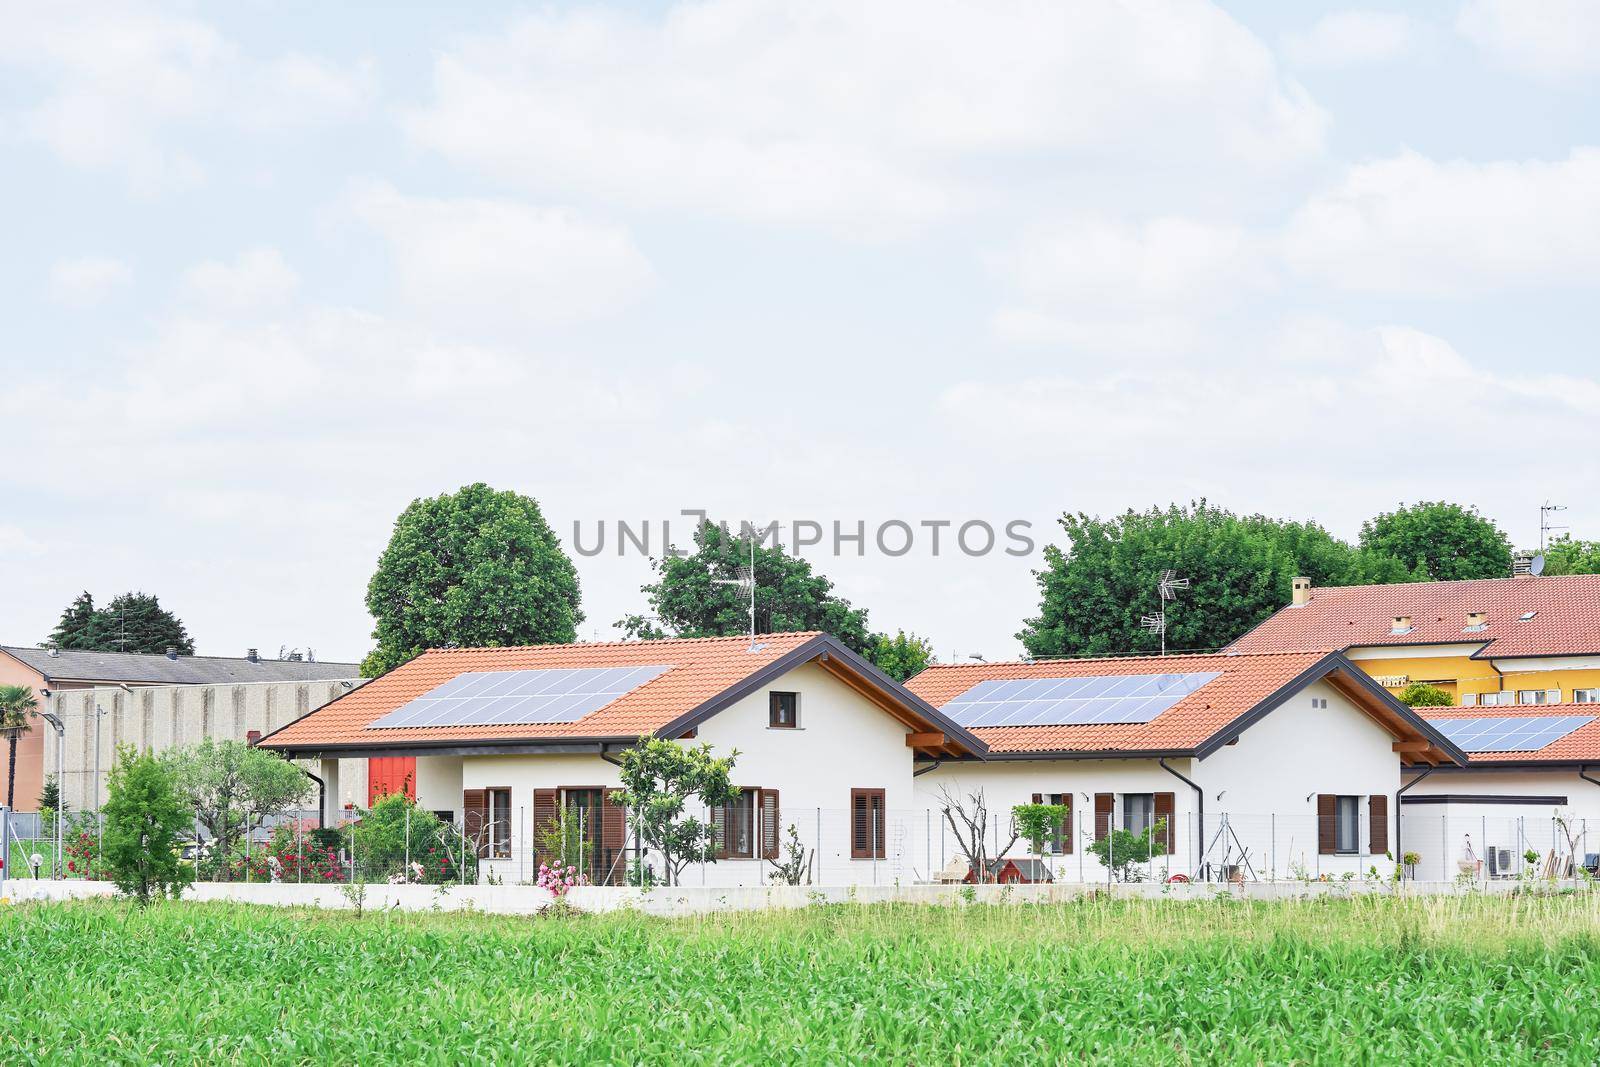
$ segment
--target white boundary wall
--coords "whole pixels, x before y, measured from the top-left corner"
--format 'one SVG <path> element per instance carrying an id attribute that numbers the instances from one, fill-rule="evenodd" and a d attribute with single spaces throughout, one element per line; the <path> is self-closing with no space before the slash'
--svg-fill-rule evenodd
<path id="1" fill-rule="evenodd" d="M 1466 887 L 1451 882 L 1408 882 L 1399 890 L 1384 883 L 1282 883 L 1226 887 L 1219 885 L 1162 886 L 1145 883 L 1104 886 L 1073 884 L 1026 886 L 910 886 L 691 888 L 641 890 L 615 887 L 579 887 L 567 896 L 573 907 L 586 912 L 634 911 L 663 916 L 794 908 L 827 903 L 916 903 L 933 905 L 1067 902 L 1094 894 L 1122 899 L 1165 899 L 1178 902 L 1211 900 L 1221 896 L 1255 900 L 1288 900 L 1384 893 L 1411 896 L 1441 896 L 1509 892 L 1521 883 L 1511 882 Z M 553 896 L 533 886 L 453 886 L 445 887 L 369 885 L 363 905 L 366 910 L 475 911 L 492 914 L 533 915 L 549 905 Z M 184 900 L 221 901 L 276 906 L 350 909 L 352 904 L 336 885 L 202 883 L 185 891 Z M 5 885 L 10 902 L 115 897 L 115 887 L 105 882 L 10 880 Z"/>

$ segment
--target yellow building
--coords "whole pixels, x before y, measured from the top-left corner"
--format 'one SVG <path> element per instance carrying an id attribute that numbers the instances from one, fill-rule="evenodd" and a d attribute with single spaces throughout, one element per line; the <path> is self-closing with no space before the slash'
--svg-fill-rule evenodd
<path id="1" fill-rule="evenodd" d="M 1552 577 L 1522 576 L 1512 578 L 1315 589 L 1307 578 L 1294 579 L 1291 603 L 1229 647 L 1239 653 L 1339 649 L 1382 685 L 1397 693 L 1411 683 L 1424 682 L 1446 690 L 1459 705 L 1478 706 L 1600 703 L 1600 575 Z"/>

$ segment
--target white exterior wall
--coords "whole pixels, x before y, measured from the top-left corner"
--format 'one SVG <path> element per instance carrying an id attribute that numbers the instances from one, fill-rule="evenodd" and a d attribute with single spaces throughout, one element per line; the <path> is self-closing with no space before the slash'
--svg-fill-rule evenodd
<path id="1" fill-rule="evenodd" d="M 1106 873 L 1094 857 L 1081 855 L 1093 832 L 1093 795 L 1099 791 L 1118 794 L 1114 825 L 1120 825 L 1122 793 L 1173 792 L 1175 804 L 1174 849 L 1166 864 L 1152 863 L 1145 877 L 1164 877 L 1169 873 L 1193 874 L 1202 853 L 1212 865 L 1237 864 L 1241 847 L 1259 879 L 1362 875 L 1374 864 L 1385 877 L 1393 870 L 1384 854 L 1371 855 L 1367 797 L 1377 793 L 1388 797 L 1389 846 L 1394 846 L 1394 795 L 1401 783 L 1401 758 L 1392 751 L 1393 736 L 1328 684 L 1315 682 L 1245 730 L 1236 745 L 1226 746 L 1203 761 L 1168 760 L 1168 764 L 1205 790 L 1203 842 L 1194 791 L 1150 759 L 997 761 L 949 764 L 916 779 L 920 803 L 942 807 L 939 790 L 946 785 L 958 793 L 982 784 L 990 811 L 999 816 L 1004 831 L 1012 805 L 1030 802 L 1033 793 L 1073 793 L 1077 839 L 1073 856 L 1054 861 L 1058 878 L 1076 878 L 1080 862 L 1085 880 L 1103 879 Z M 1318 855 L 1316 796 L 1319 792 L 1361 796 L 1359 855 Z M 1216 840 L 1225 818 L 1231 832 Z M 1313 701 L 1326 699 L 1328 708 L 1313 707 Z M 1028 853 L 1021 842 L 1013 855 Z"/>
<path id="2" fill-rule="evenodd" d="M 1600 853 L 1600 787 L 1578 777 L 1578 767 L 1517 769 L 1474 768 L 1441 770 L 1421 779 L 1405 797 L 1452 796 L 1471 798 L 1447 803 L 1403 803 L 1405 850 L 1419 853 L 1417 878 L 1449 880 L 1469 870 L 1475 878 L 1514 877 L 1525 867 L 1522 854 L 1530 847 L 1540 854 L 1540 870 L 1552 849 L 1559 855 Z M 1566 804 L 1496 802 L 1493 797 L 1563 797 Z M 1509 851 L 1510 866 L 1488 862 L 1488 849 Z"/>
<path id="3" fill-rule="evenodd" d="M 815 882 L 836 885 L 923 881 L 931 877 L 924 861 L 851 860 L 848 834 L 850 791 L 854 788 L 879 788 L 885 790 L 886 851 L 903 857 L 913 843 L 924 854 L 928 827 L 926 811 L 911 816 L 913 753 L 904 740 L 910 729 L 813 663 L 801 666 L 702 723 L 692 744 L 706 743 L 719 755 L 738 750 L 733 779 L 738 786 L 778 790 L 780 837 L 794 823 L 816 855 Z M 506 883 L 531 879 L 537 870 L 531 856 L 534 789 L 621 786 L 617 767 L 595 755 L 471 756 L 461 760 L 454 806 L 460 808 L 460 789 L 511 788 L 513 858 L 484 864 Z M 684 870 L 685 885 L 734 886 L 764 884 L 771 870 L 765 859 L 724 860 Z M 790 691 L 799 693 L 799 727 L 794 729 L 769 728 L 769 692 Z M 439 757 L 418 756 L 419 803 L 433 808 L 431 782 L 446 790 L 451 772 L 423 769 Z"/>

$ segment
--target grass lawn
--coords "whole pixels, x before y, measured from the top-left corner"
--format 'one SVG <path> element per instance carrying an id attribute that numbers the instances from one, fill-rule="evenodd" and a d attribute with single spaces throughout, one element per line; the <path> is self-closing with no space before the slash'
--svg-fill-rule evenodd
<path id="1" fill-rule="evenodd" d="M 633 914 L 526 919 L 463 914 L 352 914 L 219 905 L 94 902 L 0 906 L 0 1062 L 309 1062 L 884 1063 L 1227 1062 L 1600 1062 L 1600 896 L 1406 900 L 1375 898 L 1274 903 L 1085 902 L 1047 906 L 829 906 L 794 912 L 663 920 Z"/>

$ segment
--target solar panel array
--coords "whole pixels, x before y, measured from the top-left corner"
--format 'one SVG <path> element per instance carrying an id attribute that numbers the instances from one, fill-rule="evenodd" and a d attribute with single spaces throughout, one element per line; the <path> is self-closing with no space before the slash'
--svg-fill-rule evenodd
<path id="1" fill-rule="evenodd" d="M 1427 720 L 1442 732 L 1453 743 L 1466 752 L 1510 752 L 1539 750 L 1593 721 L 1595 716 L 1568 715 L 1564 716 L 1481 717 L 1463 718 L 1435 718 Z"/>
<path id="2" fill-rule="evenodd" d="M 985 680 L 955 698 L 941 709 L 965 727 L 1050 725 L 1133 724 L 1149 722 L 1191 693 L 1220 676 L 1220 672 L 1179 673 Z"/>
<path id="3" fill-rule="evenodd" d="M 621 667 L 472 672 L 463 673 L 369 724 L 367 728 L 550 724 L 575 722 L 667 672 L 672 665 L 653 664 Z"/>

